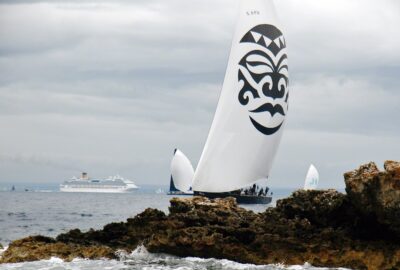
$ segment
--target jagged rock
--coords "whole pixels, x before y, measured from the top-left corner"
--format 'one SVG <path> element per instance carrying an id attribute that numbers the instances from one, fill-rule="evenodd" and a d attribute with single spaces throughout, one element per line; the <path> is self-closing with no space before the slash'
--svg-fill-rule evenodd
<path id="1" fill-rule="evenodd" d="M 102 230 L 90 230 L 84 234 L 78 229 L 72 230 L 64 234 L 57 235 L 56 240 L 62 242 L 82 245 L 86 246 L 96 244 L 106 245 L 115 249 L 133 250 L 146 239 L 147 239 L 152 235 L 160 230 L 165 230 L 167 225 L 163 222 L 166 218 L 165 212 L 155 209 L 146 209 L 144 212 L 132 218 L 128 218 L 127 222 L 114 223 L 106 224 Z"/>
<path id="2" fill-rule="evenodd" d="M 346 186 L 346 190 L 348 194 L 350 201 L 367 222 L 377 222 L 384 226 L 386 226 L 398 237 L 400 237 L 400 162 L 390 161 L 386 161 L 384 165 L 385 171 L 379 171 L 375 163 L 372 162 L 362 166 L 358 169 L 344 174 Z"/>
<path id="3" fill-rule="evenodd" d="M 71 261 L 73 259 L 78 257 L 91 259 L 110 258 L 116 258 L 114 252 L 110 247 L 98 245 L 86 246 L 66 244 L 61 242 L 58 242 L 51 238 L 40 236 L 33 236 L 12 242 L 7 250 L 2 255 L 0 263 L 14 263 L 28 261 L 35 261 L 45 259 L 49 259 L 54 256 L 58 257 L 67 261 Z"/>
<path id="4" fill-rule="evenodd" d="M 320 191 L 322 190 L 312 190 L 308 191 L 300 190 L 295 192 L 292 196 L 284 200 L 279 200 L 276 207 L 278 212 L 282 212 L 286 218 L 291 219 L 295 217 L 304 218 L 308 219 L 311 223 L 322 226 L 332 226 L 336 225 L 342 221 L 342 219 L 338 219 L 342 214 L 346 212 L 347 204 L 346 196 L 334 190 Z"/>
<path id="5" fill-rule="evenodd" d="M 308 262 L 316 266 L 335 267 L 346 267 L 354 269 L 400 269 L 400 241 L 396 236 L 400 219 L 398 210 L 400 198 L 398 184 L 400 176 L 399 162 L 385 162 L 385 172 L 380 172 L 373 163 L 362 166 L 357 170 L 345 174 L 347 196 L 334 190 L 296 191 L 290 197 L 277 201 L 277 206 L 260 213 L 255 213 L 238 206 L 234 198 L 210 200 L 202 197 L 172 199 L 169 216 L 158 210 L 149 209 L 125 222 L 107 224 L 102 230 L 90 230 L 84 233 L 77 229 L 60 235 L 56 239 L 36 236 L 14 241 L 0 259 L 0 263 L 44 259 L 54 256 L 69 260 L 75 257 L 92 258 L 108 257 L 113 258 L 116 251 L 121 249 L 130 252 L 142 243 L 151 252 L 159 252 L 182 256 L 190 256 L 223 258 L 241 262 L 259 264 L 281 263 L 290 264 L 302 264 Z"/>

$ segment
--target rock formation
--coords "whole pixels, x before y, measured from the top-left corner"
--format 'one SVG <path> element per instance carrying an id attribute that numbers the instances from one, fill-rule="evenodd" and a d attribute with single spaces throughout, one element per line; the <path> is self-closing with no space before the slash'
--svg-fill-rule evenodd
<path id="1" fill-rule="evenodd" d="M 400 235 L 400 167 L 399 162 L 390 161 L 386 161 L 384 165 L 385 171 L 380 171 L 374 162 L 362 166 L 357 170 L 345 174 L 346 191 L 354 207 L 366 222 L 377 222 L 382 225 L 388 227 L 398 238 Z"/>
<path id="2" fill-rule="evenodd" d="M 7 250 L 1 255 L 0 262 L 7 263 L 14 263 L 26 261 L 35 261 L 45 259 L 49 259 L 52 257 L 58 257 L 68 261 L 70 261 L 75 258 L 86 258 L 90 259 L 107 258 L 116 258 L 115 251 L 109 247 L 100 245 L 78 245 L 66 243 L 47 237 L 41 236 L 33 236 L 12 242 Z"/>
<path id="3" fill-rule="evenodd" d="M 211 200 L 200 197 L 185 199 L 172 198 L 168 216 L 159 210 L 149 209 L 125 222 L 108 224 L 101 230 L 91 230 L 84 233 L 77 229 L 60 235 L 54 239 L 41 236 L 30 237 L 13 242 L 2 256 L 0 263 L 36 260 L 49 258 L 54 255 L 67 260 L 77 257 L 92 258 L 114 258 L 117 250 L 133 251 L 139 244 L 144 244 L 150 252 L 161 252 L 181 256 L 190 256 L 224 258 L 240 262 L 260 264 L 280 263 L 291 264 L 302 264 L 308 262 L 315 266 L 344 267 L 355 269 L 400 269 L 400 236 L 399 232 L 400 212 L 400 162 L 387 161 L 385 165 L 385 171 L 381 173 L 373 163 L 362 166 L 357 170 L 345 174 L 347 196 L 334 190 L 314 191 L 296 191 L 290 197 L 278 201 L 276 206 L 261 213 L 255 213 L 239 207 L 233 198 Z"/>

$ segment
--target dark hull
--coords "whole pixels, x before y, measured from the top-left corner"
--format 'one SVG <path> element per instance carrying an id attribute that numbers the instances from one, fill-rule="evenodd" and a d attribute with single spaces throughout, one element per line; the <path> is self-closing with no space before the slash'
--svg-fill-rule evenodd
<path id="1" fill-rule="evenodd" d="M 241 195 L 229 193 L 217 193 L 197 192 L 195 190 L 194 195 L 197 196 L 201 196 L 206 197 L 212 199 L 219 198 L 234 197 L 236 200 L 238 204 L 270 204 L 272 200 L 272 196 L 259 196 L 245 195 Z"/>
<path id="2" fill-rule="evenodd" d="M 193 196 L 193 193 L 187 193 L 181 192 L 177 191 L 179 192 L 173 191 L 171 191 L 167 193 L 167 195 L 176 196 Z"/>

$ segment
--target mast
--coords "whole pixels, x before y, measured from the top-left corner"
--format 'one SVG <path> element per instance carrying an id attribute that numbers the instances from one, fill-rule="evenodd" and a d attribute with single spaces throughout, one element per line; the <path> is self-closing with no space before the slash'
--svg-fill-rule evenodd
<path id="1" fill-rule="evenodd" d="M 261 179 L 267 178 L 280 142 L 288 109 L 289 88 L 286 43 L 275 14 L 272 0 L 242 0 L 240 10 L 239 17 L 233 39 L 231 51 L 223 86 L 213 122 L 194 177 L 193 190 L 204 192 L 227 192 L 239 189 L 250 185 Z"/>

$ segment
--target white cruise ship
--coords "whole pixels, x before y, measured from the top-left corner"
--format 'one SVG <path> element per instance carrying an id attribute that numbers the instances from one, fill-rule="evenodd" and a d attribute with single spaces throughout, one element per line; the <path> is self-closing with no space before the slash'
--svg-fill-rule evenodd
<path id="1" fill-rule="evenodd" d="M 88 177 L 87 173 L 82 173 L 81 177 L 79 178 L 74 177 L 70 180 L 64 181 L 60 186 L 60 192 L 82 192 L 105 193 L 125 193 L 134 191 L 138 188 L 133 181 L 125 179 L 118 175 L 113 177 L 110 177 L 106 179 L 92 179 Z"/>

